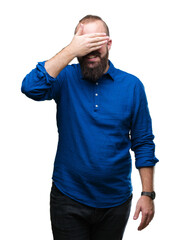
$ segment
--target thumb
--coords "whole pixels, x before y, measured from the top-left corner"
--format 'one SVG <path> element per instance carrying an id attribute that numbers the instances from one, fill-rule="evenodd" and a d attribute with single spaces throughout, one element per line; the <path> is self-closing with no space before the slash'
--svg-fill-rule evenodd
<path id="1" fill-rule="evenodd" d="M 133 219 L 136 220 L 138 219 L 140 212 L 140 208 L 138 207 L 136 207 L 136 209 Z"/>
<path id="2" fill-rule="evenodd" d="M 76 33 L 77 37 L 78 36 L 82 35 L 83 31 L 83 28 L 84 26 L 81 22 L 77 32 Z"/>

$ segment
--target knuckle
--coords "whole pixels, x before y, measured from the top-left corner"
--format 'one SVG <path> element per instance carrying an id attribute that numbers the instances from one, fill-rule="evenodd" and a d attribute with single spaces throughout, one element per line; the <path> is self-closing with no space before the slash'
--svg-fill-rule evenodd
<path id="1" fill-rule="evenodd" d="M 146 210 L 144 213 L 145 216 L 148 216 L 149 214 L 148 210 L 147 212 Z"/>

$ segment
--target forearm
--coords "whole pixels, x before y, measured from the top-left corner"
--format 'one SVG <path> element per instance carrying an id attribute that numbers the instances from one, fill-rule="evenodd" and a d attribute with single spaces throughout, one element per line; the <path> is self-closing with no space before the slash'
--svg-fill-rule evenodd
<path id="1" fill-rule="evenodd" d="M 142 191 L 149 192 L 155 191 L 154 190 L 154 167 L 142 167 L 144 168 L 139 168 L 139 171 L 141 179 L 142 187 Z"/>
<path id="2" fill-rule="evenodd" d="M 62 50 L 49 60 L 45 62 L 45 68 L 49 75 L 55 78 L 56 78 L 61 71 L 73 60 L 75 56 L 73 54 L 69 48 L 69 46 L 66 47 L 62 49 Z"/>

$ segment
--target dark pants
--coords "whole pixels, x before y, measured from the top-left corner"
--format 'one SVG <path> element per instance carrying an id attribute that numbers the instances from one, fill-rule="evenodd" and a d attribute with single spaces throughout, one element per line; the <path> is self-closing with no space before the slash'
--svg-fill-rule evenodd
<path id="1" fill-rule="evenodd" d="M 60 192 L 53 183 L 51 191 L 50 208 L 52 229 L 54 240 L 121 240 L 129 217 L 131 205 L 132 196 L 123 204 L 119 206 L 110 208 L 95 208 L 87 206 L 73 200 Z"/>

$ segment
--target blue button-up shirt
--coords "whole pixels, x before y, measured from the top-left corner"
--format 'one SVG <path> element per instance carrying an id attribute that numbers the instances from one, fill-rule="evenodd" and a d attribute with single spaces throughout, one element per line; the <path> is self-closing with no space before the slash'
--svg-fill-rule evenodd
<path id="1" fill-rule="evenodd" d="M 132 75 L 115 68 L 109 60 L 110 67 L 107 72 L 96 82 L 94 82 L 83 79 L 80 66 L 79 64 L 72 64 L 64 68 L 56 78 L 51 77 L 46 71 L 44 66 L 44 62 L 39 63 L 24 79 L 22 85 L 22 92 L 31 98 L 38 101 L 54 99 L 57 104 L 57 124 L 59 136 L 58 146 L 54 165 L 53 180 L 56 186 L 66 195 L 73 199 L 91 207 L 102 208 L 117 206 L 123 203 L 129 198 L 132 193 L 131 174 L 131 156 L 129 150 L 131 149 L 135 152 L 136 168 L 154 166 L 158 161 L 154 154 L 155 145 L 153 141 L 152 126 L 145 91 L 143 85 L 139 79 Z"/>

